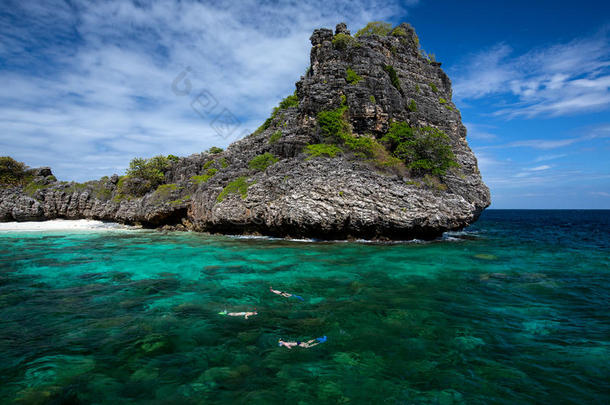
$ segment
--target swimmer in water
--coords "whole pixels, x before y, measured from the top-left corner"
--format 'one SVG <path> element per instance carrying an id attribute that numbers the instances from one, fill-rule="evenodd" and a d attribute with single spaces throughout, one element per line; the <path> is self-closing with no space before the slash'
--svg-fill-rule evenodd
<path id="1" fill-rule="evenodd" d="M 304 301 L 304 299 L 300 296 L 285 292 L 280 291 L 278 290 L 274 290 L 270 285 L 270 292 L 288 298 L 293 297 L 301 300 Z"/>
<path id="2" fill-rule="evenodd" d="M 244 316 L 244 320 L 245 318 L 247 320 L 249 316 L 252 316 L 257 315 L 257 311 L 256 310 L 252 312 L 227 312 L 227 310 L 225 310 L 218 313 L 219 315 L 232 316 Z"/>
<path id="3" fill-rule="evenodd" d="M 315 346 L 321 343 L 326 342 L 327 338 L 328 337 L 324 336 L 322 337 L 310 340 L 306 342 L 298 341 L 293 342 L 285 341 L 281 339 L 278 340 L 278 346 L 281 347 L 285 347 L 289 349 L 291 349 L 294 347 L 310 348 Z"/>

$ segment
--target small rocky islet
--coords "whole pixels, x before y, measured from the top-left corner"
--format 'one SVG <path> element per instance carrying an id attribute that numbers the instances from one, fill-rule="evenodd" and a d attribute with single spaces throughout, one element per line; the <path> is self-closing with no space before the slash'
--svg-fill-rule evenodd
<path id="1" fill-rule="evenodd" d="M 125 176 L 116 175 L 84 183 L 57 181 L 50 168 L 31 169 L 9 157 L 3 157 L 0 163 L 0 221 L 21 221 L 86 218 L 152 227 L 230 234 L 249 234 L 327 239 L 363 238 L 374 239 L 432 239 L 449 230 L 458 230 L 473 223 L 490 203 L 490 192 L 482 180 L 475 157 L 466 140 L 466 129 L 452 100 L 451 81 L 436 61 L 422 52 L 414 29 L 406 23 L 393 27 L 383 23 L 372 23 L 353 35 L 342 22 L 334 29 L 315 29 L 311 37 L 310 67 L 297 83 L 294 94 L 285 98 L 258 130 L 224 149 L 216 148 L 186 157 L 166 156 L 133 160 Z"/>

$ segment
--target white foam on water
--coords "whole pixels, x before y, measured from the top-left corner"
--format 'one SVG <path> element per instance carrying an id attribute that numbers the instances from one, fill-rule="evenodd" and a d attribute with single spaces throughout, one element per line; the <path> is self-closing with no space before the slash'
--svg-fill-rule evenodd
<path id="1" fill-rule="evenodd" d="M 118 230 L 137 229 L 137 228 L 120 224 L 86 219 L 74 220 L 54 219 L 56 220 L 42 221 L 18 222 L 8 222 L 0 223 L 0 232 L 33 232 L 56 231 L 92 230 L 94 231 L 113 230 Z"/>

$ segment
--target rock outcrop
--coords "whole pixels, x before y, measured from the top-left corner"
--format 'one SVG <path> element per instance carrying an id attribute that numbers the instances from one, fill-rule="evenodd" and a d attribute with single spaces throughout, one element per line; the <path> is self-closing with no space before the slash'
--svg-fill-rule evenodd
<path id="1" fill-rule="evenodd" d="M 261 128 L 218 153 L 203 153 L 172 160 L 165 171 L 163 185 L 140 196 L 125 194 L 118 176 L 81 184 L 54 181 L 49 168 L 40 169 L 32 186 L 0 188 L 0 221 L 64 218 L 89 218 L 159 227 L 169 225 L 191 230 L 225 233 L 253 233 L 266 235 L 330 239 L 341 238 L 371 238 L 386 239 L 433 238 L 448 230 L 456 230 L 471 224 L 490 203 L 489 190 L 482 181 L 475 156 L 466 143 L 466 132 L 458 110 L 452 102 L 451 82 L 438 63 L 421 55 L 416 34 L 408 24 L 402 24 L 389 34 L 352 37 L 344 24 L 338 24 L 335 33 L 328 29 L 316 29 L 311 37 L 311 64 L 306 74 L 297 82 L 295 95 L 286 99 Z M 403 122 L 414 128 L 433 127 L 446 133 L 456 164 L 433 177 L 394 160 L 392 164 L 380 163 L 378 155 L 355 150 L 335 139 L 335 153 L 306 153 L 309 144 L 332 145 L 319 121 L 319 114 L 325 111 L 341 111 L 342 124 L 352 139 L 368 138 L 378 147 L 393 122 Z"/>

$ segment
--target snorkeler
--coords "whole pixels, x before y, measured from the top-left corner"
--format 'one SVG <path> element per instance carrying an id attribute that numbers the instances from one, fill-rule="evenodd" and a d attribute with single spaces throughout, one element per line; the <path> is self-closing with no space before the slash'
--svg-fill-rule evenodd
<path id="1" fill-rule="evenodd" d="M 234 316 L 244 316 L 245 319 L 248 319 L 249 316 L 252 316 L 257 315 L 257 311 L 256 310 L 252 312 L 227 312 L 226 308 L 224 311 L 218 312 L 219 315 Z"/>
<path id="2" fill-rule="evenodd" d="M 270 292 L 287 298 L 292 297 L 297 298 L 303 301 L 305 300 L 300 296 L 293 294 L 288 293 L 277 290 L 274 290 L 270 285 Z"/>
<path id="3" fill-rule="evenodd" d="M 324 336 L 322 337 L 310 340 L 306 342 L 296 341 L 297 342 L 292 342 L 284 341 L 281 339 L 278 340 L 278 346 L 281 347 L 283 346 L 289 349 L 293 347 L 311 348 L 321 343 L 326 342 L 327 338 L 328 337 Z"/>

